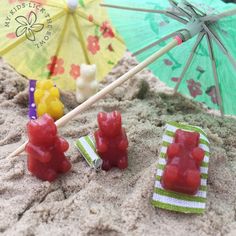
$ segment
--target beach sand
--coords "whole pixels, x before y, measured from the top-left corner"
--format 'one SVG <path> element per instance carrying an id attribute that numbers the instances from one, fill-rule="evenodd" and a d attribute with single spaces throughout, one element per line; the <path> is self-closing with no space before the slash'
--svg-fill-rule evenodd
<path id="1" fill-rule="evenodd" d="M 41 181 L 30 175 L 26 167 L 27 158 L 25 154 L 9 159 L 5 157 L 27 139 L 25 129 L 28 118 L 27 114 L 28 94 L 28 81 L 18 74 L 2 61 L 0 61 L 0 234 L 5 235 L 127 235 L 228 235 L 236 235 L 236 120 L 228 118 L 223 119 L 209 114 L 197 104 L 180 96 L 168 95 L 157 90 L 167 91 L 166 87 L 161 83 L 148 71 L 144 71 L 119 88 L 72 121 L 65 127 L 59 130 L 60 134 L 70 142 L 70 148 L 67 154 L 73 165 L 72 171 L 52 183 Z M 156 167 L 162 135 L 167 121 L 177 121 L 199 126 L 205 130 L 211 143 L 211 156 L 209 170 L 207 208 L 203 215 L 185 215 L 154 208 L 151 204 L 151 200 L 154 186 Z M 99 111 L 111 111 L 115 109 L 119 110 L 123 117 L 123 125 L 126 129 L 129 141 L 129 168 L 123 171 L 116 169 L 106 172 L 102 171 L 96 172 L 88 166 L 74 146 L 73 142 L 79 137 L 95 131 L 97 127 L 96 116 Z M 107 78 L 108 82 L 112 81 L 137 63 L 128 54 Z M 67 112 L 77 105 L 74 94 L 63 92 L 63 99 Z"/>

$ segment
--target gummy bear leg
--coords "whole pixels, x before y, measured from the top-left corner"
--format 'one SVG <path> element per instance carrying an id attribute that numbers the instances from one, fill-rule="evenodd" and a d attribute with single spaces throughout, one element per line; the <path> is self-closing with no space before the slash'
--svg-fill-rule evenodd
<path id="1" fill-rule="evenodd" d="M 195 193 L 199 187 L 200 185 L 200 172 L 197 170 L 188 170 L 186 174 L 186 183 L 193 194 L 194 193 Z"/>
<path id="2" fill-rule="evenodd" d="M 33 175 L 38 176 L 36 177 L 43 175 L 40 173 L 46 170 L 44 165 L 40 162 L 36 160 L 33 158 L 29 157 L 27 161 L 27 165 L 29 172 L 31 172 Z M 40 176 L 39 178 L 41 178 Z"/>
<path id="3" fill-rule="evenodd" d="M 71 164 L 66 158 L 61 164 L 59 171 L 63 173 L 64 173 L 68 172 L 71 168 Z"/>
<path id="4" fill-rule="evenodd" d="M 110 170 L 112 167 L 110 161 L 106 160 L 103 160 L 102 169 L 106 171 Z"/>
<path id="5" fill-rule="evenodd" d="M 127 157 L 122 157 L 118 162 L 117 166 L 118 166 L 119 169 L 124 169 L 128 167 L 128 162 Z"/>
<path id="6" fill-rule="evenodd" d="M 86 99 L 81 93 L 77 92 L 76 93 L 76 99 L 78 103 L 81 103 L 85 101 Z"/>
<path id="7" fill-rule="evenodd" d="M 44 175 L 42 179 L 50 182 L 54 181 L 57 177 L 58 175 L 55 170 L 51 169 L 48 169 Z"/>
<path id="8" fill-rule="evenodd" d="M 163 183 L 165 188 L 171 189 L 173 188 L 175 183 L 178 179 L 178 168 L 175 166 L 171 165 L 167 165 L 164 172 L 162 179 L 162 183 Z"/>
<path id="9" fill-rule="evenodd" d="M 34 164 L 32 159 L 30 158 L 28 158 L 27 163 L 28 170 L 32 173 L 34 172 Z"/>

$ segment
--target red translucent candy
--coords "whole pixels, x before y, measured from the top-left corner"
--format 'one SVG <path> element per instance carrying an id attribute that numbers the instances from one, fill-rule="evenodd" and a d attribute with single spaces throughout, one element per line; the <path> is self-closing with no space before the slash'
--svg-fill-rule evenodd
<path id="1" fill-rule="evenodd" d="M 128 157 L 127 155 L 128 141 L 125 130 L 122 127 L 121 114 L 116 111 L 110 113 L 106 113 L 102 112 L 98 114 L 98 123 L 99 129 L 95 132 L 96 148 L 99 155 L 103 159 L 102 169 L 108 171 L 113 167 L 117 167 L 120 169 L 124 169 L 128 167 Z"/>
<path id="2" fill-rule="evenodd" d="M 27 125 L 27 130 L 29 138 L 29 141 L 26 146 L 25 150 L 28 154 L 28 169 L 32 174 L 40 179 L 47 181 L 51 181 L 55 180 L 60 173 L 65 173 L 69 171 L 71 167 L 71 165 L 67 158 L 65 157 L 64 152 L 68 150 L 69 146 L 68 142 L 62 138 L 57 135 L 57 128 L 53 119 L 49 115 L 45 114 L 37 120 L 31 120 Z"/>
<path id="3" fill-rule="evenodd" d="M 203 150 L 198 147 L 200 135 L 196 132 L 191 132 L 180 130 L 180 129 L 176 131 L 175 136 L 174 143 L 170 144 L 167 149 L 167 162 L 161 181 L 162 185 L 165 189 L 173 191 L 192 195 L 196 194 L 199 188 L 201 180 L 200 173 L 200 167 L 205 154 Z"/>

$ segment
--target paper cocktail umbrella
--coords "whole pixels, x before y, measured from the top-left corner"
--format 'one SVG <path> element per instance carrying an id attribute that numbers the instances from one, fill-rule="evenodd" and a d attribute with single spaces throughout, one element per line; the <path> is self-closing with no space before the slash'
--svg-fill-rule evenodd
<path id="1" fill-rule="evenodd" d="M 71 90 L 75 89 L 75 80 L 80 74 L 80 65 L 83 63 L 97 65 L 97 79 L 102 80 L 117 62 L 120 60 L 124 53 L 125 47 L 121 39 L 112 26 L 106 13 L 106 9 L 100 7 L 101 0 L 16 0 L 1 0 L 0 15 L 0 56 L 4 58 L 7 62 L 19 72 L 28 78 L 35 80 L 46 79 L 52 79 L 58 87 L 67 90 Z"/>
<path id="2" fill-rule="evenodd" d="M 181 32 L 186 37 L 190 34 L 191 39 L 187 42 L 169 52 L 149 66 L 152 71 L 156 75 L 169 86 L 174 88 L 178 92 L 204 104 L 211 109 L 219 109 L 222 114 L 232 115 L 236 115 L 236 107 L 235 103 L 236 95 L 236 81 L 235 77 L 236 67 L 236 48 L 235 44 L 236 26 L 236 4 L 227 4 L 220 0 L 191 0 L 187 1 L 183 0 L 156 1 L 152 0 L 141 1 L 129 0 L 106 0 L 105 2 L 110 9 L 109 11 L 112 22 L 124 39 L 129 50 L 141 61 L 147 58 L 162 47 L 165 46 L 169 39 Z"/>

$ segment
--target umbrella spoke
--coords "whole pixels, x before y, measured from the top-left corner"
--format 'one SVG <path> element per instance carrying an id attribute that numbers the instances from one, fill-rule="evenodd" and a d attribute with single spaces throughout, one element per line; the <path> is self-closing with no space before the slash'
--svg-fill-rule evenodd
<path id="1" fill-rule="evenodd" d="M 173 33 L 169 34 L 162 38 L 154 42 L 139 50 L 132 54 L 134 56 L 136 56 L 155 46 L 161 43 L 161 42 L 165 41 L 170 38 L 174 37 L 180 33 L 178 32 L 182 31 L 180 30 L 178 31 L 177 31 Z"/>
<path id="2" fill-rule="evenodd" d="M 180 22 L 181 23 L 186 24 L 189 22 L 187 20 L 177 15 L 173 12 L 167 11 L 165 15 Z"/>
<path id="3" fill-rule="evenodd" d="M 9 45 L 3 49 L 0 49 L 0 56 L 2 56 L 9 52 L 10 51 L 15 48 L 22 43 L 24 43 L 27 39 L 26 35 L 24 33 L 23 35 L 19 37 L 19 38 Z M 65 15 L 66 15 L 66 12 L 64 10 L 51 17 L 51 23 L 55 22 L 60 19 Z M 46 19 L 45 21 L 40 24 L 45 24 L 43 25 L 48 26 L 49 23 Z M 39 32 L 35 32 L 36 35 Z"/>
<path id="4" fill-rule="evenodd" d="M 205 30 L 208 34 L 209 36 L 211 36 L 209 37 L 214 39 L 216 43 L 223 52 L 226 55 L 230 62 L 233 66 L 236 71 L 236 62 L 232 55 L 231 54 L 224 45 L 220 39 L 216 34 L 216 32 L 213 32 L 209 27 L 204 24 L 203 26 Z"/>
<path id="5" fill-rule="evenodd" d="M 210 38 L 209 34 L 206 34 L 208 47 L 211 61 L 213 71 L 214 81 L 215 79 L 216 90 L 217 100 L 219 104 L 220 110 L 222 116 L 224 115 L 224 111 L 223 106 L 222 99 L 220 91 L 219 82 L 217 71 L 215 59 L 212 45 L 212 42 Z"/>
<path id="6" fill-rule="evenodd" d="M 59 54 L 62 46 L 63 39 L 64 39 L 67 27 L 68 26 L 69 14 L 67 14 L 66 17 L 63 28 L 62 27 L 62 31 L 58 41 L 56 50 L 54 54 L 52 54 L 56 57 L 58 57 Z M 53 72 L 54 72 L 56 64 L 57 63 L 53 63 L 51 68 L 50 69 L 51 73 L 49 73 L 47 79 L 50 79 L 52 71 Z"/>
<path id="7" fill-rule="evenodd" d="M 217 14 L 209 16 L 210 15 L 201 18 L 201 20 L 205 22 L 206 21 L 217 21 L 223 18 L 228 17 L 234 15 L 236 15 L 236 8 L 229 10 L 222 13 Z"/>
<path id="8" fill-rule="evenodd" d="M 193 59 L 195 53 L 203 38 L 205 34 L 205 32 L 204 34 L 203 32 L 199 34 L 197 39 L 194 45 L 189 57 L 185 66 L 182 72 L 178 82 L 176 86 L 175 87 L 174 92 L 176 93 L 186 73 L 189 67 L 190 66 Z"/>
<path id="9" fill-rule="evenodd" d="M 171 5 L 186 17 L 190 20 L 191 18 L 192 20 L 192 17 L 188 12 L 183 9 L 179 7 L 177 2 L 173 0 L 168 0 Z"/>
<path id="10" fill-rule="evenodd" d="M 188 21 L 181 17 L 176 14 L 175 13 L 175 12 L 168 11 L 162 10 L 147 9 L 141 8 L 137 8 L 121 6 L 108 4 L 100 4 L 100 6 L 105 7 L 114 8 L 118 9 L 134 11 L 145 12 L 152 13 L 163 14 L 182 23 L 185 24 L 187 24 Z"/>
<path id="11" fill-rule="evenodd" d="M 81 42 L 81 46 L 85 57 L 86 63 L 87 64 L 91 65 L 89 64 L 91 64 L 88 53 L 86 46 L 86 45 L 83 34 L 81 30 L 81 26 L 75 15 L 74 14 L 72 15 L 73 19 L 76 29 L 78 36 Z"/>

